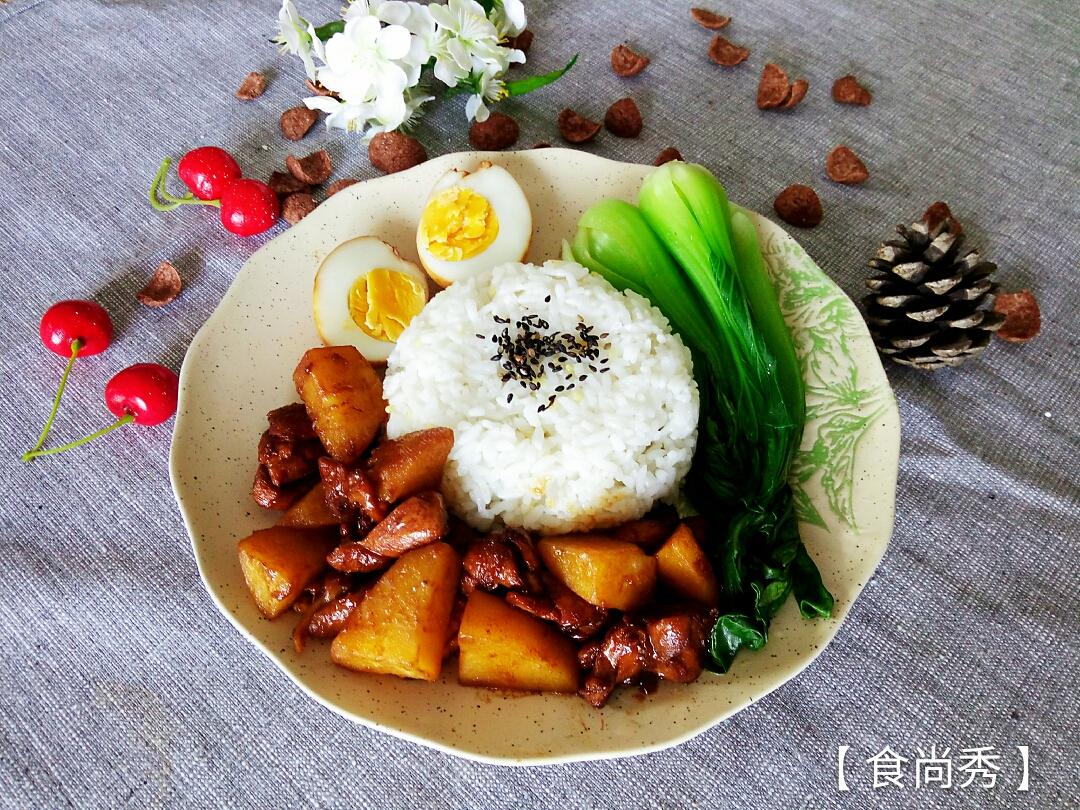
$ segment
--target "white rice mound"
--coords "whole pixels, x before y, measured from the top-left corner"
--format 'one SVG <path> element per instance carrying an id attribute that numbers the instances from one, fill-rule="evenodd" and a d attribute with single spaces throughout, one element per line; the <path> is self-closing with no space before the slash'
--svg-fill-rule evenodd
<path id="1" fill-rule="evenodd" d="M 601 277 L 572 262 L 550 261 L 541 267 L 512 263 L 458 282 L 436 295 L 402 334 L 388 361 L 383 391 L 388 402 L 390 438 L 427 427 L 444 426 L 454 429 L 455 440 L 443 481 L 443 492 L 455 514 L 482 531 L 498 524 L 548 533 L 562 533 L 610 527 L 641 516 L 659 500 L 673 500 L 690 466 L 696 443 L 699 397 L 689 352 L 660 311 L 634 292 L 620 293 Z M 547 375 L 538 391 L 526 390 L 516 380 L 502 381 L 503 369 L 492 357 L 497 348 L 489 337 L 505 328 L 492 317 L 508 318 L 512 336 L 518 319 L 532 313 L 551 324 L 545 332 L 575 332 L 580 321 L 590 325 L 600 340 L 600 358 L 591 364 L 611 372 L 592 373 L 588 361 L 567 363 L 565 373 Z M 538 411 L 572 370 L 575 389 L 559 393 L 550 409 Z"/>

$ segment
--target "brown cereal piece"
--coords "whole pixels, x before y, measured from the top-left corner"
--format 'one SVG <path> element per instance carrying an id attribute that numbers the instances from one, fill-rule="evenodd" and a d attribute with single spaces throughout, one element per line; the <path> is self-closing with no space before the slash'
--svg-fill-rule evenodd
<path id="1" fill-rule="evenodd" d="M 927 225 L 928 229 L 933 232 L 937 230 L 938 226 L 944 221 L 948 220 L 950 232 L 957 235 L 963 232 L 962 226 L 952 213 L 948 205 L 942 201 L 938 201 L 929 206 L 921 218 Z"/>
<path id="2" fill-rule="evenodd" d="M 318 207 L 315 199 L 310 193 L 302 192 L 297 192 L 286 197 L 282 204 L 282 217 L 291 225 L 295 225 Z"/>
<path id="3" fill-rule="evenodd" d="M 470 128 L 469 135 L 470 144 L 476 149 L 482 151 L 502 150 L 511 146 L 518 140 L 520 129 L 516 121 L 507 115 L 497 112 L 492 112 L 484 122 L 474 121 Z"/>
<path id="4" fill-rule="evenodd" d="M 332 172 L 332 162 L 326 150 L 319 150 L 300 160 L 293 155 L 289 155 L 286 159 L 286 166 L 291 174 L 297 179 L 304 183 L 311 185 L 319 185 L 325 182 L 330 176 Z"/>
<path id="5" fill-rule="evenodd" d="M 794 81 L 791 86 L 789 98 L 781 105 L 781 109 L 790 109 L 798 105 L 805 97 L 808 91 L 809 85 L 807 80 L 801 78 Z"/>
<path id="6" fill-rule="evenodd" d="M 137 300 L 143 305 L 156 308 L 172 302 L 180 294 L 182 287 L 182 280 L 177 270 L 173 264 L 167 261 L 162 261 L 158 266 L 151 278 L 137 295 Z"/>
<path id="7" fill-rule="evenodd" d="M 590 141 L 599 133 L 602 124 L 583 117 L 570 108 L 561 111 L 558 118 L 558 127 L 563 138 L 570 143 L 578 144 Z"/>
<path id="8" fill-rule="evenodd" d="M 285 138 L 294 141 L 301 141 L 318 119 L 318 113 L 306 107 L 299 106 L 285 110 L 280 116 L 280 128 Z"/>
<path id="9" fill-rule="evenodd" d="M 719 30 L 730 24 L 731 18 L 723 15 L 718 14 L 707 9 L 695 7 L 690 9 L 690 15 L 694 21 L 704 28 L 711 30 Z"/>
<path id="10" fill-rule="evenodd" d="M 726 67 L 733 67 L 743 62 L 748 58 L 750 53 L 748 49 L 734 44 L 721 35 L 714 35 L 708 50 L 708 56 L 714 63 Z"/>
<path id="11" fill-rule="evenodd" d="M 674 160 L 683 160 L 681 153 L 675 147 L 667 147 L 658 154 L 654 161 L 654 166 L 659 166 Z"/>
<path id="12" fill-rule="evenodd" d="M 626 97 L 615 102 L 610 106 L 605 115 L 604 124 L 608 130 L 618 137 L 627 138 L 635 138 L 640 134 L 643 124 L 642 116 L 638 107 L 632 98 Z"/>
<path id="13" fill-rule="evenodd" d="M 627 44 L 620 44 L 611 51 L 611 63 L 613 71 L 620 77 L 632 77 L 641 73 L 650 63 L 650 59 L 634 51 Z"/>
<path id="14" fill-rule="evenodd" d="M 412 137 L 398 132 L 383 132 L 373 137 L 368 148 L 370 162 L 376 168 L 388 174 L 409 169 L 427 160 L 426 151 L 419 141 Z"/>
<path id="15" fill-rule="evenodd" d="M 774 202 L 774 208 L 778 216 L 785 222 L 797 227 L 812 228 L 818 225 L 823 217 L 823 211 L 819 197 L 813 189 L 807 186 L 799 184 L 794 184 L 783 190 L 776 198 Z"/>
<path id="16" fill-rule="evenodd" d="M 835 81 L 832 90 L 832 98 L 839 103 L 860 106 L 868 106 L 872 100 L 872 94 L 859 83 L 854 75 L 845 75 Z"/>
<path id="17" fill-rule="evenodd" d="M 328 96 L 337 97 L 337 93 L 329 89 L 317 82 L 310 79 L 306 79 L 305 83 L 308 89 L 313 93 L 320 96 Z"/>
<path id="18" fill-rule="evenodd" d="M 329 185 L 326 189 L 326 197 L 328 198 L 345 189 L 360 182 L 359 180 L 352 178 L 343 178 Z"/>
<path id="19" fill-rule="evenodd" d="M 297 192 L 308 192 L 312 189 L 310 185 L 299 180 L 290 173 L 286 172 L 274 171 L 271 175 L 267 185 L 280 197 L 284 197 Z"/>
<path id="20" fill-rule="evenodd" d="M 250 72 L 244 79 L 235 94 L 236 98 L 245 101 L 253 100 L 263 95 L 267 87 L 267 79 L 265 75 L 259 72 Z"/>
<path id="21" fill-rule="evenodd" d="M 524 29 L 517 35 L 507 40 L 506 45 L 509 48 L 519 50 L 527 54 L 532 44 L 534 37 L 534 33 L 528 29 Z"/>
<path id="22" fill-rule="evenodd" d="M 779 66 L 773 63 L 768 63 L 764 66 L 757 93 L 757 107 L 762 110 L 777 108 L 784 104 L 791 94 L 791 85 L 787 73 Z"/>
<path id="23" fill-rule="evenodd" d="M 1023 290 L 1016 292 L 998 294 L 994 303 L 994 311 L 1005 316 L 1005 322 L 996 332 L 997 337 L 1012 343 L 1023 343 L 1029 341 L 1038 335 L 1041 327 L 1041 315 L 1037 301 L 1030 290 Z"/>
<path id="24" fill-rule="evenodd" d="M 846 184 L 857 184 L 866 181 L 869 177 L 869 173 L 865 165 L 857 155 L 848 147 L 840 144 L 828 153 L 826 161 L 826 171 L 829 178 L 836 182 Z"/>

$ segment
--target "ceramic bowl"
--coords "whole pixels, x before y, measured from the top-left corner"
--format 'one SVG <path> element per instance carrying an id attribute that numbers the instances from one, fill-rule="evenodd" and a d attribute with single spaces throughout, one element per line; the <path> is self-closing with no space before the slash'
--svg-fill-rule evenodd
<path id="1" fill-rule="evenodd" d="M 768 645 L 760 652 L 743 652 L 728 675 L 707 674 L 689 686 L 666 684 L 645 700 L 627 688 L 600 711 L 573 696 L 509 694 L 458 686 L 452 665 L 435 684 L 360 674 L 332 665 L 324 642 L 312 641 L 303 655 L 293 652 L 291 620 L 263 620 L 249 598 L 237 559 L 236 541 L 274 519 L 253 504 L 250 494 L 257 444 L 268 410 L 297 399 L 290 375 L 304 349 L 320 344 L 311 316 L 312 279 L 322 259 L 341 241 L 364 234 L 378 235 L 416 262 L 414 236 L 421 207 L 433 183 L 451 168 L 473 169 L 484 159 L 507 168 L 525 189 L 535 217 L 532 262 L 557 257 L 585 208 L 609 195 L 632 200 L 650 167 L 614 162 L 574 150 L 546 149 L 514 153 L 452 154 L 425 163 L 409 171 L 356 184 L 322 203 L 312 214 L 265 245 L 241 269 L 224 298 L 193 341 L 184 361 L 171 458 L 171 479 L 205 586 L 224 615 L 304 691 L 335 712 L 372 728 L 464 757 L 502 764 L 540 764 L 633 755 L 674 745 L 706 730 L 774 690 L 809 665 L 833 637 L 885 551 L 892 529 L 900 431 L 896 406 L 879 359 L 857 308 L 782 229 L 762 216 L 754 216 L 763 252 L 778 290 L 784 316 L 795 335 L 806 382 L 809 422 L 792 472 L 802 536 L 836 602 L 830 620 L 803 620 L 790 599 L 773 621 Z"/>

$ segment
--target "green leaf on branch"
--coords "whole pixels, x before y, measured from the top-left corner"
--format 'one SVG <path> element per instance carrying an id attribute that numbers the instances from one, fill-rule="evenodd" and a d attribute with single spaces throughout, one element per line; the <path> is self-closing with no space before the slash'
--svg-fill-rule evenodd
<path id="1" fill-rule="evenodd" d="M 336 34 L 344 31 L 345 25 L 345 20 L 335 20 L 317 27 L 313 30 L 320 41 L 326 41 Z"/>
<path id="2" fill-rule="evenodd" d="M 575 55 L 564 67 L 541 75 L 505 82 L 505 89 L 508 97 L 520 96 L 534 91 L 555 82 L 569 71 L 576 63 L 579 55 Z"/>

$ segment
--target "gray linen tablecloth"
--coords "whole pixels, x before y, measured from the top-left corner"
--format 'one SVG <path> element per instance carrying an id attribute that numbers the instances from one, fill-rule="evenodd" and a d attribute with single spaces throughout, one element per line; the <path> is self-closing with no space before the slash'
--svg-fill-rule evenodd
<path id="1" fill-rule="evenodd" d="M 245 241 L 226 235 L 198 210 L 159 215 L 145 204 L 146 189 L 161 156 L 211 142 L 233 149 L 252 175 L 265 177 L 292 150 L 329 149 L 342 176 L 372 177 L 364 149 L 340 134 L 316 130 L 297 148 L 280 137 L 276 118 L 302 94 L 302 73 L 268 46 L 276 4 L 212 0 L 17 0 L 0 4 L 0 276 L 3 290 L 0 371 L 0 802 L 8 806 L 717 807 L 1076 807 L 1080 790 L 1078 746 L 1080 387 L 1078 164 L 1080 6 L 1073 0 L 1019 2 L 732 0 L 716 8 L 735 17 L 727 35 L 752 50 L 748 64 L 728 71 L 706 61 L 708 34 L 689 21 L 686 3 L 530 3 L 531 71 L 551 69 L 579 51 L 582 61 L 561 83 L 506 108 L 522 123 L 521 146 L 558 139 L 553 120 L 564 105 L 598 117 L 614 99 L 632 93 L 644 112 L 645 130 L 637 141 L 603 135 L 586 148 L 613 158 L 647 162 L 669 144 L 718 172 L 736 201 L 770 214 L 774 194 L 793 181 L 813 184 L 827 211 L 819 229 L 796 233 L 809 252 L 852 296 L 860 296 L 866 259 L 897 222 L 911 220 L 935 199 L 948 200 L 974 242 L 998 263 L 1005 288 L 1033 288 L 1042 304 L 1043 333 L 1026 347 L 998 343 L 977 362 L 931 375 L 891 368 L 904 426 L 895 535 L 882 565 L 835 640 L 806 673 L 727 722 L 676 749 L 632 759 L 520 771 L 472 764 L 353 725 L 309 700 L 220 616 L 203 590 L 167 480 L 170 426 L 122 431 L 77 454 L 24 466 L 16 457 L 35 437 L 62 364 L 37 342 L 39 313 L 60 297 L 92 297 L 112 310 L 119 332 L 110 354 L 78 364 L 55 434 L 78 436 L 106 422 L 100 391 L 114 369 L 144 359 L 179 367 L 189 341 L 263 237 Z M 952 750 L 992 745 L 1002 759 L 995 787 L 916 788 L 910 778 L 917 747 Z M 809 97 L 791 114 L 760 113 L 753 100 L 761 65 L 773 59 L 810 81 Z M 866 763 L 848 771 L 849 792 L 837 792 L 836 759 L 841 744 L 858 764 L 888 747 L 910 759 L 904 788 L 873 789 Z M 460 101 L 443 104 L 418 131 L 432 155 L 468 148 Z M 134 304 L 134 293 L 161 259 L 175 260 L 187 284 L 181 298 L 164 310 Z M 862 187 L 841 187 L 823 178 L 824 154 L 843 141 L 865 158 L 872 178 Z M 636 81 L 619 80 L 607 67 L 610 48 L 626 39 L 652 56 L 652 65 Z M 867 109 L 840 107 L 828 97 L 832 79 L 852 71 L 875 93 Z M 246 105 L 232 98 L 240 79 L 252 68 L 270 73 L 268 94 Z M 1020 745 L 1029 747 L 1030 791 L 1019 793 Z M 339 2 L 304 0 L 303 9 L 331 17 Z"/>

